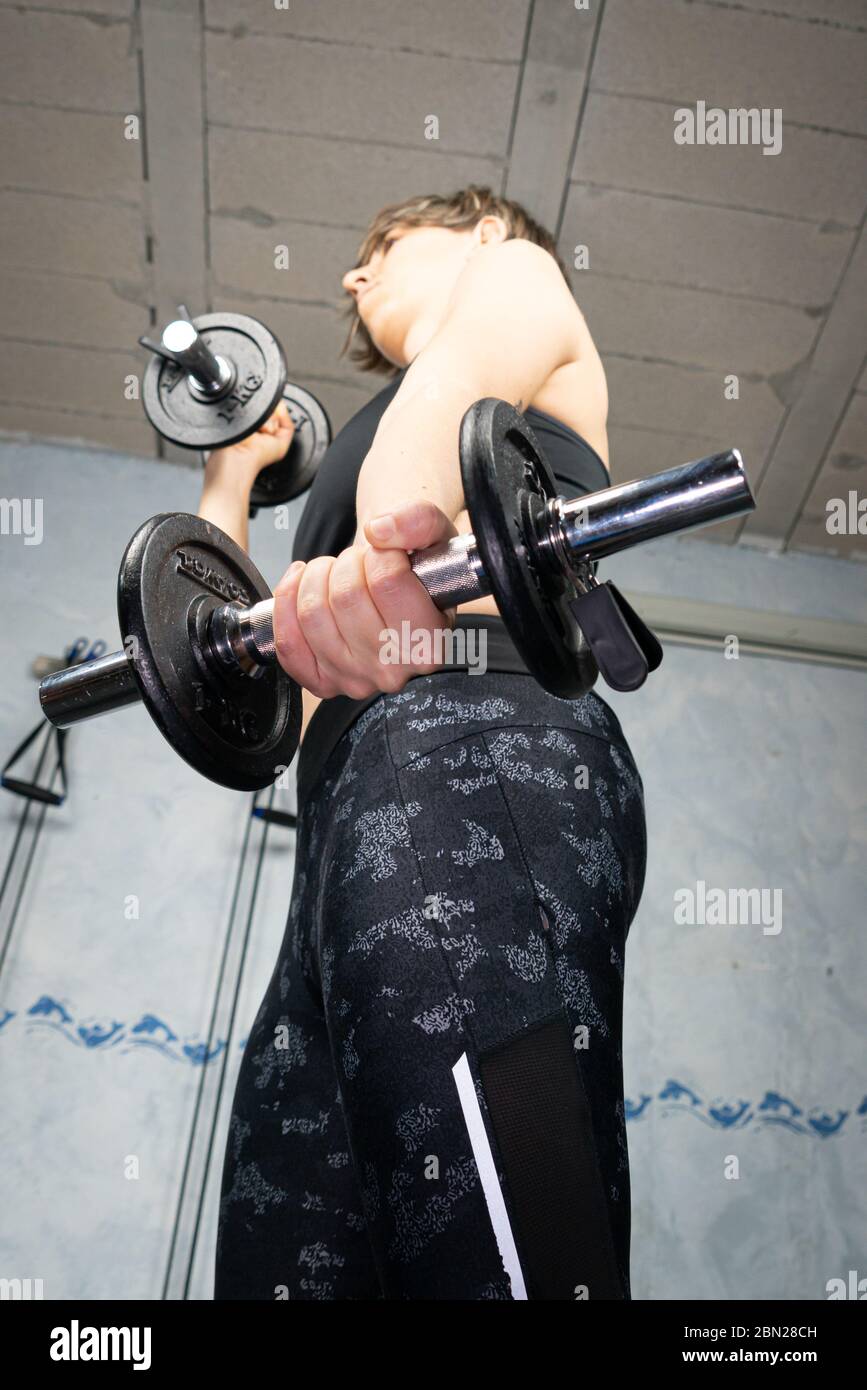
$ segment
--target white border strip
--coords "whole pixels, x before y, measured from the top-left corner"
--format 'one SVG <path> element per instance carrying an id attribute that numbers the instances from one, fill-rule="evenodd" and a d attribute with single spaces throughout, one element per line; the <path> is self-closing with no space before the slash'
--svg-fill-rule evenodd
<path id="1" fill-rule="evenodd" d="M 511 1280 L 513 1300 L 527 1300 L 525 1284 L 505 1204 L 466 1053 L 463 1053 L 452 1069 L 464 1117 L 471 1143 L 496 1241 L 505 1269 Z"/>
<path id="2" fill-rule="evenodd" d="M 645 621 L 662 639 L 676 644 L 714 647 L 721 652 L 726 635 L 737 634 L 742 652 L 766 657 L 867 669 L 867 624 L 745 608 L 671 596 L 645 594 L 629 589 L 623 594 Z"/>

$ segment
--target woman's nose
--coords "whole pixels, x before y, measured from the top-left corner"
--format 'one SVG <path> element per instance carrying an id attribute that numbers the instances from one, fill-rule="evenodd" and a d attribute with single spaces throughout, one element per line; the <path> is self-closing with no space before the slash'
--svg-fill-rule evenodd
<path id="1" fill-rule="evenodd" d="M 348 292 L 352 294 L 357 295 L 364 286 L 370 283 L 370 271 L 368 266 L 353 269 L 347 272 L 343 277 L 342 284 L 343 288 Z"/>

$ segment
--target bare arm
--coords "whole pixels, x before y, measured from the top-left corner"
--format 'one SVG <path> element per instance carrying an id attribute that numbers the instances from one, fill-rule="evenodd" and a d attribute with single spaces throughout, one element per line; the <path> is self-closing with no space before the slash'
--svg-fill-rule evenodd
<path id="1" fill-rule="evenodd" d="M 412 363 L 394 399 L 382 417 L 374 441 L 360 471 L 357 490 L 358 534 L 372 517 L 389 511 L 396 503 L 429 499 L 453 521 L 464 506 L 456 446 L 460 422 L 468 406 L 481 397 L 492 396 L 510 401 L 520 409 L 526 407 L 557 368 L 577 359 L 580 351 L 581 314 L 552 256 L 525 240 L 515 239 L 481 249 L 460 276 L 438 332 Z"/>
<path id="2" fill-rule="evenodd" d="M 232 456 L 231 449 L 215 451 L 206 463 L 204 480 L 198 511 L 199 516 L 213 523 L 239 544 L 246 552 L 249 548 L 249 533 L 248 522 L 250 494 L 255 477 L 242 468 Z"/>
<path id="3" fill-rule="evenodd" d="M 410 677 L 437 669 L 414 658 L 394 662 L 384 654 L 383 635 L 408 621 L 412 630 L 433 633 L 454 622 L 453 613 L 441 614 L 410 569 L 407 551 L 432 545 L 454 534 L 454 522 L 464 507 L 457 445 L 460 422 L 470 403 L 491 395 L 525 407 L 558 367 L 577 360 L 580 352 L 582 316 L 553 258 L 529 242 L 515 240 L 480 249 L 460 276 L 440 326 L 428 346 L 414 359 L 391 405 L 383 415 L 372 446 L 361 466 L 356 493 L 358 528 L 355 543 L 336 557 L 323 556 L 292 566 L 275 589 L 275 634 L 279 663 L 313 694 L 327 699 L 339 693 L 360 699 L 375 691 L 399 691 Z M 386 522 L 382 529 L 372 527 L 375 517 Z"/>
<path id="4" fill-rule="evenodd" d="M 198 510 L 199 516 L 212 522 L 234 539 L 246 552 L 249 548 L 249 532 L 248 523 L 250 495 L 255 480 L 262 468 L 284 456 L 291 442 L 295 427 L 282 400 L 274 413 L 260 430 L 237 444 L 212 452 L 206 462 L 204 482 Z"/>

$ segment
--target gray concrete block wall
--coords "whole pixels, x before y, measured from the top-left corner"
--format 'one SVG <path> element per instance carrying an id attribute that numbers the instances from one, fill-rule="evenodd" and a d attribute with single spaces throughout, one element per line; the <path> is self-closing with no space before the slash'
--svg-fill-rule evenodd
<path id="1" fill-rule="evenodd" d="M 131 16 L 116 21 L 92 18 L 78 5 L 75 13 L 57 14 L 48 10 L 2 7 L 0 11 L 0 84 L 4 101 L 78 110 L 114 112 L 121 115 L 137 110 L 138 86 L 134 45 L 131 41 Z"/>
<path id="2" fill-rule="evenodd" d="M 862 46 L 859 36 L 835 27 L 778 20 L 772 13 L 746 12 L 725 6 L 688 3 L 684 0 L 609 0 L 594 66 L 593 86 L 615 93 L 660 99 L 673 104 L 693 104 L 698 98 L 723 107 L 783 107 L 800 123 L 857 134 L 867 133 L 867 98 L 863 85 Z"/>
<path id="3" fill-rule="evenodd" d="M 58 197 L 50 193 L 8 191 L 3 194 L 4 215 L 0 251 L 4 266 L 29 270 L 46 275 L 63 274 L 141 282 L 145 274 L 145 236 L 139 212 L 126 205 Z M 42 293 L 50 299 L 50 279 L 46 278 Z"/>
<path id="4" fill-rule="evenodd" d="M 753 146 L 734 145 L 715 148 L 712 159 L 704 157 L 707 151 L 675 144 L 672 137 L 675 102 L 590 92 L 572 172 L 573 181 L 702 202 L 712 206 L 762 212 L 817 223 L 831 221 L 857 227 L 863 211 L 862 150 L 859 138 L 793 124 L 784 126 L 783 147 L 786 156 L 758 157 Z"/>
<path id="5" fill-rule="evenodd" d="M 126 288 L 121 280 L 103 280 L 54 274 L 47 278 L 44 271 L 4 268 L 0 273 L 0 299 L 3 305 L 2 333 L 7 340 L 79 348 L 121 349 L 126 354 L 137 337 L 149 312 L 133 282 Z M 43 402 L 50 408 L 50 399 Z"/>
<path id="6" fill-rule="evenodd" d="M 577 243 L 590 246 L 590 267 L 605 274 L 685 285 L 695 288 L 813 308 L 828 305 L 856 238 L 852 228 L 782 219 L 746 211 L 675 201 L 668 198 L 572 185 L 564 222 L 562 247 L 568 254 Z"/>
<path id="7" fill-rule="evenodd" d="M 751 517 L 715 529 L 715 536 L 779 546 L 804 544 L 854 556 L 864 554 L 863 538 L 853 533 L 840 546 L 823 529 L 824 504 L 837 485 L 828 457 L 851 386 L 867 349 L 863 322 L 862 253 L 858 234 L 864 211 L 862 135 L 867 114 L 859 72 L 865 62 L 864 14 L 846 0 L 831 6 L 800 0 L 778 7 L 686 4 L 681 0 L 610 0 L 600 28 L 560 238 L 564 258 L 577 244 L 589 245 L 591 271 L 572 276 L 577 296 L 596 304 L 608 354 L 696 365 L 715 351 L 728 351 L 727 369 L 741 379 L 737 436 L 748 454 L 759 507 Z M 673 111 L 701 100 L 709 107 L 780 109 L 783 150 L 772 158 L 750 145 L 684 147 L 673 140 Z M 686 372 L 670 395 L 657 395 L 652 371 L 643 382 L 642 401 L 628 395 L 612 407 L 612 441 L 627 445 L 616 456 L 615 473 L 631 476 L 648 432 L 684 430 L 673 419 L 691 388 Z M 647 305 L 659 326 L 660 345 L 636 344 L 637 329 Z M 777 396 L 780 404 L 774 428 L 757 427 L 764 396 L 769 409 Z M 749 346 L 742 340 L 760 305 L 761 316 Z M 840 344 L 831 367 L 822 342 Z M 618 298 L 630 311 L 616 311 Z"/>
<path id="8" fill-rule="evenodd" d="M 798 548 L 826 551 L 833 547 L 840 556 L 851 555 L 864 559 L 863 535 L 853 531 L 829 537 L 826 527 L 828 498 L 837 498 L 845 503 L 847 510 L 851 507 L 850 494 L 855 492 L 855 505 L 867 495 L 867 397 L 862 393 L 853 393 L 834 436 L 827 462 L 818 476 L 793 535 L 793 544 Z M 856 513 L 860 522 L 863 513 Z"/>
<path id="9" fill-rule="evenodd" d="M 615 355 L 648 361 L 657 360 L 686 368 L 715 369 L 722 373 L 734 370 L 747 379 L 761 377 L 783 386 L 785 375 L 794 371 L 811 349 L 818 334 L 817 312 L 798 306 L 753 299 L 733 299 L 711 291 L 658 282 L 630 281 L 626 294 L 617 275 L 608 276 L 590 269 L 571 273 L 573 290 L 604 361 Z"/>
<path id="10" fill-rule="evenodd" d="M 238 292 L 294 302 L 345 306 L 347 302 L 340 286 L 341 269 L 354 265 L 360 237 L 359 229 L 351 227 L 333 227 L 319 223 L 280 217 L 261 210 L 239 217 L 212 215 L 210 225 L 212 283 L 215 296 Z M 295 209 L 300 219 L 306 210 L 300 199 Z M 285 246 L 288 263 L 283 269 L 282 250 Z"/>
<path id="11" fill-rule="evenodd" d="M 377 82 L 370 83 L 370 69 L 364 50 L 340 44 L 325 45 L 295 38 L 284 42 L 254 35 L 208 34 L 206 60 L 209 119 L 216 124 L 417 147 L 425 140 L 425 121 L 432 113 L 439 118 L 439 148 L 446 151 L 502 157 L 506 151 L 510 116 L 520 72 L 518 62 L 508 65 L 383 49 L 377 56 Z M 237 82 L 237 71 L 244 70 L 251 79 L 242 85 Z"/>
<path id="12" fill-rule="evenodd" d="M 859 0 L 774 0 L 773 9 L 775 13 L 787 15 L 807 21 L 846 24 L 857 27 L 863 20 L 863 8 Z M 742 8 L 766 13 L 771 8 L 765 0 L 741 0 Z"/>
<path id="13" fill-rule="evenodd" d="M 140 150 L 134 141 L 118 138 L 117 113 L 104 114 L 21 105 L 14 114 L 6 112 L 3 163 L 3 181 L 19 190 L 27 189 L 84 199 L 104 200 L 109 192 L 114 201 L 140 206 L 143 190 Z"/>
<path id="14" fill-rule="evenodd" d="M 254 0 L 215 0 L 178 12 L 130 0 L 0 5 L 0 338 L 12 363 L 0 388 L 0 432 L 84 440 L 147 454 L 171 454 L 143 424 L 139 407 L 90 377 L 105 352 L 131 353 L 134 371 L 147 364 L 134 339 L 184 297 L 195 313 L 222 306 L 255 311 L 285 334 L 294 377 L 325 389 L 325 405 L 338 421 L 370 386 L 340 354 L 340 280 L 374 211 L 417 191 L 449 192 L 473 180 L 524 198 L 556 231 L 567 264 L 576 245 L 589 245 L 592 268 L 571 277 L 610 372 L 613 476 L 633 476 L 658 443 L 699 455 L 718 445 L 717 372 L 738 374 L 742 397 L 728 412 L 758 492 L 758 511 L 708 537 L 862 557 L 864 539 L 853 532 L 841 545 L 822 528 L 823 505 L 839 486 L 832 455 L 861 456 L 861 414 L 848 407 L 864 358 L 863 132 L 867 119 L 861 81 L 867 38 L 857 0 L 757 0 L 738 6 L 668 0 L 613 0 L 590 13 L 553 0 L 428 4 L 426 0 L 296 0 L 285 10 Z M 672 111 L 697 101 L 782 109 L 783 151 L 770 159 L 754 146 L 685 148 L 673 142 Z M 203 79 L 179 124 L 163 120 L 178 88 L 179 64 Z M 122 138 L 128 115 L 142 117 L 141 140 Z M 290 250 L 289 270 L 274 270 L 274 246 Z M 424 138 L 429 115 L 439 119 L 438 140 Z M 32 347 L 46 349 L 40 372 Z"/>
<path id="15" fill-rule="evenodd" d="M 154 452 L 154 436 L 136 403 L 125 400 L 123 374 L 139 371 L 134 342 L 151 322 L 142 139 L 125 139 L 124 119 L 141 114 L 132 5 L 122 0 L 83 5 L 0 6 L 0 235 L 0 343 L 5 361 L 0 391 L 0 432 L 83 440 L 147 454 Z"/>
<path id="16" fill-rule="evenodd" d="M 480 0 L 470 8 L 461 0 L 439 0 L 433 24 L 427 0 L 368 0 L 361 6 L 353 0 L 334 0 L 325 6 L 317 0 L 293 0 L 289 10 L 280 10 L 255 0 L 205 0 L 206 27 L 276 37 L 292 36 L 351 46 L 361 51 L 382 49 L 411 51 L 456 57 L 478 52 L 489 62 L 514 62 L 520 54 L 528 10 L 528 0 Z"/>

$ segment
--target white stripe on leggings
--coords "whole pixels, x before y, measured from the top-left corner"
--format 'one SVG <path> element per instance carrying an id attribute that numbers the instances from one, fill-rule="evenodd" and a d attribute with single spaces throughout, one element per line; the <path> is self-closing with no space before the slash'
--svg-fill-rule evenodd
<path id="1" fill-rule="evenodd" d="M 463 1053 L 452 1069 L 495 1237 L 504 1266 L 511 1279 L 513 1300 L 527 1300 L 525 1284 L 505 1204 L 466 1053 Z"/>

